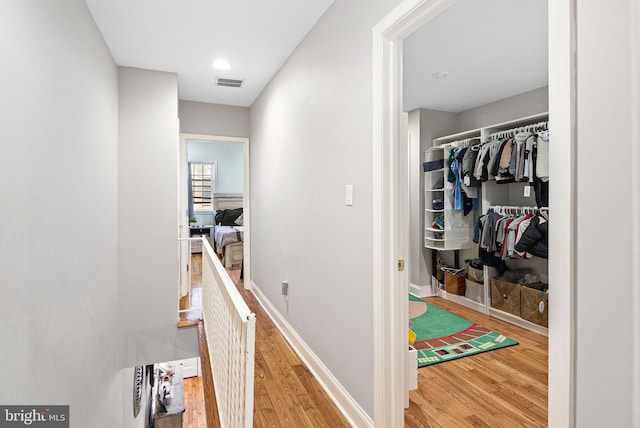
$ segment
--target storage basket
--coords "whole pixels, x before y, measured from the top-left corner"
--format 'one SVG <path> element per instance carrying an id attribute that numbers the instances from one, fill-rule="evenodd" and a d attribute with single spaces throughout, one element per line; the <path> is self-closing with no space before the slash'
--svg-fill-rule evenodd
<path id="1" fill-rule="evenodd" d="M 470 279 L 468 273 L 465 282 L 465 287 L 466 285 L 465 296 L 479 303 L 484 303 L 484 284 L 481 282 L 477 282 Z"/>
<path id="2" fill-rule="evenodd" d="M 472 281 L 479 283 L 482 283 L 484 280 L 484 274 L 482 266 L 472 261 L 468 262 L 466 267 L 467 271 L 467 278 Z"/>
<path id="3" fill-rule="evenodd" d="M 544 327 L 548 327 L 548 292 L 546 291 L 535 289 L 528 286 L 521 286 L 521 304 L 522 318 L 526 320 Z"/>
<path id="4" fill-rule="evenodd" d="M 444 168 L 444 159 L 439 159 L 435 160 L 429 161 L 423 163 L 423 171 L 426 172 L 442 169 Z"/>
<path id="5" fill-rule="evenodd" d="M 521 317 L 521 285 L 500 280 L 496 278 L 491 278 L 491 307 Z"/>
<path id="6" fill-rule="evenodd" d="M 465 294 L 466 287 L 465 280 L 465 276 L 464 272 L 453 274 L 446 271 L 444 273 L 444 287 L 446 292 L 450 294 L 462 295 L 463 297 Z"/>

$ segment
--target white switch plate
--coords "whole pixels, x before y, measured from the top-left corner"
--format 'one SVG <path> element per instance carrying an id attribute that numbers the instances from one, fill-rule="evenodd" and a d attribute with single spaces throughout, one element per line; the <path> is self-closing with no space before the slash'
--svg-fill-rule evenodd
<path id="1" fill-rule="evenodd" d="M 353 185 L 346 185 L 345 188 L 345 202 L 347 206 L 353 206 Z"/>
<path id="2" fill-rule="evenodd" d="M 524 190 L 524 197 L 530 197 L 531 195 L 531 186 L 527 185 L 525 185 Z"/>

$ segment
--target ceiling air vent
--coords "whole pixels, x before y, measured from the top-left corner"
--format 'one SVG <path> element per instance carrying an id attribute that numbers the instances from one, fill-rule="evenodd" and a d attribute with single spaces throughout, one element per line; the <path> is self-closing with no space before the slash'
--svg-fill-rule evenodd
<path id="1" fill-rule="evenodd" d="M 223 78 L 217 77 L 216 81 L 216 85 L 218 86 L 229 87 L 233 87 L 237 88 L 241 87 L 244 81 L 242 81 L 244 80 Z"/>

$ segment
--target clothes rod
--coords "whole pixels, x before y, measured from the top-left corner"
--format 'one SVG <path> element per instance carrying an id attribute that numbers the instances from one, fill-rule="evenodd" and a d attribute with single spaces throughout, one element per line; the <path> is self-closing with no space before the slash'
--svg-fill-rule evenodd
<path id="1" fill-rule="evenodd" d="M 533 213 L 537 213 L 543 211 L 549 211 L 549 207 L 525 206 L 502 206 L 496 205 L 498 206 L 490 206 L 489 208 L 496 212 L 507 214 Z"/>
<path id="2" fill-rule="evenodd" d="M 489 138 L 492 139 L 500 138 L 502 137 L 515 135 L 516 133 L 523 132 L 528 132 L 532 130 L 543 129 L 548 129 L 548 121 L 544 121 L 536 123 L 514 128 L 498 131 L 489 135 Z"/>
<path id="3" fill-rule="evenodd" d="M 452 141 L 444 144 L 442 145 L 447 145 L 452 146 L 458 148 L 468 147 L 471 142 L 476 141 L 479 143 L 481 142 L 480 137 L 472 137 L 467 139 Z"/>

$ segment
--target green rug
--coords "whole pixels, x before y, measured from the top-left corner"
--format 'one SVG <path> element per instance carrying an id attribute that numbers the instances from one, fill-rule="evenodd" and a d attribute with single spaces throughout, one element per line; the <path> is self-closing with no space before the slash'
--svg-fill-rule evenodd
<path id="1" fill-rule="evenodd" d="M 517 345 L 518 342 L 451 313 L 438 307 L 413 296 L 409 294 L 409 309 L 410 317 L 409 326 L 417 335 L 414 347 L 418 353 L 418 368 L 438 363 L 510 346 Z"/>

